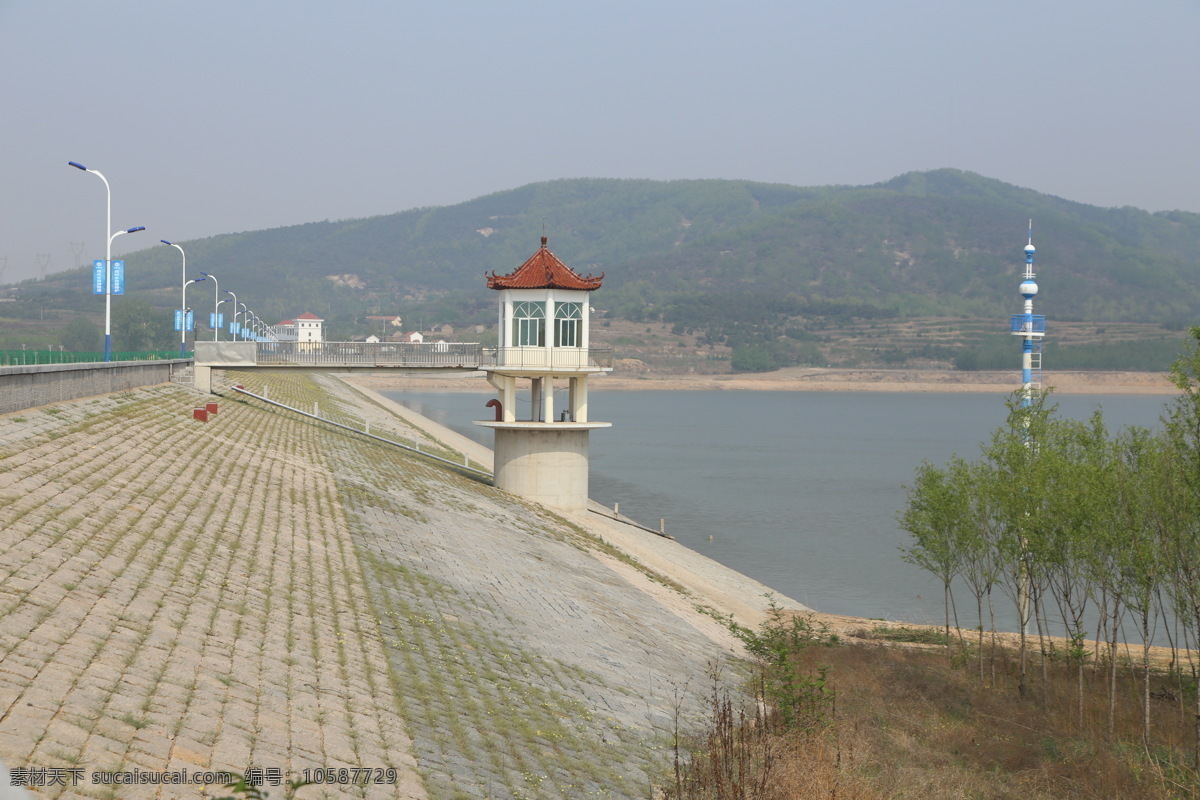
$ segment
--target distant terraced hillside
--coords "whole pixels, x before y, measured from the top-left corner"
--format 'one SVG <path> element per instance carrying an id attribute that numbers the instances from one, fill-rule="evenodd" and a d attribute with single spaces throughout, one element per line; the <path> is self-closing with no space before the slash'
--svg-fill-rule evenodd
<path id="1" fill-rule="evenodd" d="M 10 768 L 145 769 L 232 770 L 275 767 L 297 778 L 314 768 L 395 768 L 394 783 L 304 788 L 299 797 L 441 798 L 644 797 L 665 766 L 663 749 L 678 703 L 695 712 L 710 664 L 728 660 L 733 645 L 719 625 L 693 607 L 722 605 L 614 547 L 583 520 L 567 520 L 415 456 L 284 412 L 225 397 L 217 417 L 203 424 L 189 418 L 197 394 L 165 386 L 0 416 L 0 757 Z M 307 409 L 433 450 L 445 445 L 334 380 L 272 379 L 269 394 Z M 44 788 L 48 797 L 123 797 L 115 788 L 87 784 Z M 764 602 L 753 586 L 723 609 L 741 613 Z M 162 787 L 161 797 L 196 797 L 195 787 Z M 667 552 L 661 563 L 687 560 Z"/>
<path id="2" fill-rule="evenodd" d="M 926 366 L 931 360 L 976 369 L 987 362 L 969 330 L 963 338 L 946 337 L 933 348 L 900 340 L 858 344 L 835 336 L 841 327 L 864 331 L 885 320 L 964 320 L 1004 334 L 1009 314 L 1021 311 L 1017 290 L 1031 218 L 1041 291 L 1036 309 L 1052 322 L 1130 323 L 1143 327 L 1133 344 L 1074 353 L 1069 368 L 1162 369 L 1172 354 L 1160 344 L 1164 330 L 1180 332 L 1200 318 L 1200 214 L 1086 206 L 955 169 L 910 173 L 870 186 L 800 187 L 725 180 L 666 181 L 575 179 L 534 184 L 445 207 L 416 209 L 397 214 L 223 235 L 186 243 L 189 268 L 211 272 L 269 323 L 309 310 L 325 318 L 329 340 L 394 333 L 388 321 L 402 316 L 404 330 L 429 330 L 448 322 L 461 334 L 494 342 L 495 313 L 494 301 L 481 279 L 488 270 L 511 271 L 533 252 L 541 235 L 569 266 L 606 277 L 593 299 L 598 319 L 662 324 L 697 334 L 711 348 L 725 348 L 723 371 L 760 371 L 789 366 Z M 87 338 L 82 316 L 101 322 L 86 270 L 76 269 L 0 292 L 0 349 L 43 348 Z M 127 256 L 129 298 L 116 305 L 129 311 L 135 299 L 149 303 L 116 331 L 117 349 L 171 348 L 172 309 L 179 304 L 180 268 L 176 251 L 157 245 Z M 84 329 L 68 339 L 64 328 L 72 323 Z M 145 335 L 146 345 L 119 344 Z"/>

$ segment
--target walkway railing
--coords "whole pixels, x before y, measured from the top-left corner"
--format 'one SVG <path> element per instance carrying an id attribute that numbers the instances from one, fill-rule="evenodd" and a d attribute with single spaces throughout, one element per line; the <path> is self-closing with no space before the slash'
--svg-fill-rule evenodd
<path id="1" fill-rule="evenodd" d="M 456 368 L 479 369 L 489 367 L 502 367 L 532 369 L 608 369 L 612 367 L 613 355 L 609 346 L 591 348 L 485 347 L 477 343 L 458 343 L 436 342 L 431 343 L 283 342 L 260 342 L 255 345 L 256 365 L 261 366 L 286 366 Z"/>
<path id="2" fill-rule="evenodd" d="M 481 345 L 476 343 L 390 343 L 324 342 L 320 343 L 298 342 L 259 342 L 257 346 L 257 364 L 262 365 L 291 365 L 310 366 L 333 365 L 360 366 L 477 367 L 480 362 Z"/>
<path id="3" fill-rule="evenodd" d="M 504 347 L 482 348 L 480 367 L 542 368 L 597 369 L 607 369 L 612 367 L 613 355 L 611 347 L 603 346 L 584 349 L 566 347 L 549 349 L 533 347 Z"/>

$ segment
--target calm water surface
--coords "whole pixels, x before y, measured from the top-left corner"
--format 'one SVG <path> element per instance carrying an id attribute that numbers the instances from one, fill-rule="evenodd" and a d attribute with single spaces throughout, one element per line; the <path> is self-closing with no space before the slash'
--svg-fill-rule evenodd
<path id="1" fill-rule="evenodd" d="M 908 537 L 895 522 L 916 469 L 924 458 L 940 464 L 955 453 L 971 460 L 1007 415 L 1003 395 L 850 392 L 592 391 L 588 415 L 615 425 L 591 433 L 591 497 L 653 527 L 665 517 L 668 532 L 689 547 L 757 579 L 781 593 L 821 611 L 920 622 L 941 620 L 941 585 L 899 558 Z M 383 394 L 491 447 L 492 431 L 472 425 L 470 420 L 491 418 L 487 394 L 392 392 Z M 1133 424 L 1156 428 L 1168 398 L 1163 396 L 1056 396 L 1062 416 L 1084 419 L 1100 406 L 1111 430 Z"/>

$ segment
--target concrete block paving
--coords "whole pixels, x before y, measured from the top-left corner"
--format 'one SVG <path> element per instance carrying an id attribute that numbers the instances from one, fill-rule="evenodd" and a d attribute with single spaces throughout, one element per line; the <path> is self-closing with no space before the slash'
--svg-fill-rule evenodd
<path id="1" fill-rule="evenodd" d="M 370 615 L 346 528 L 334 507 L 313 498 L 333 496 L 332 481 L 308 429 L 289 418 L 223 402 L 219 415 L 203 427 L 186 413 L 196 401 L 193 393 L 166 385 L 119 396 L 58 404 L 53 415 L 39 408 L 0 417 L 0 757 L 11 767 L 83 767 L 83 784 L 41 787 L 39 797 L 132 796 L 119 787 L 90 785 L 93 770 L 245 770 L 249 765 L 283 769 L 298 778 L 306 768 L 398 767 L 397 784 L 306 788 L 304 796 L 425 797 L 386 679 L 386 659 Z M 139 786 L 137 797 L 198 797 L 200 787 Z"/>
<path id="2" fill-rule="evenodd" d="M 218 414 L 203 425 L 189 417 L 198 395 L 173 385 L 0 416 L 0 757 L 11 767 L 79 767 L 92 770 L 232 770 L 275 767 L 300 778 L 308 768 L 396 767 L 396 784 L 308 786 L 297 796 L 389 798 L 536 798 L 647 797 L 666 772 L 672 727 L 700 712 L 710 669 L 730 653 L 684 614 L 653 599 L 668 584 L 579 525 L 420 457 L 250 399 L 225 394 Z M 440 438 L 334 378 L 230 373 L 224 379 L 300 409 L 461 460 Z M 198 797 L 197 787 L 140 786 L 134 795 L 110 786 L 43 787 L 48 797 Z"/>

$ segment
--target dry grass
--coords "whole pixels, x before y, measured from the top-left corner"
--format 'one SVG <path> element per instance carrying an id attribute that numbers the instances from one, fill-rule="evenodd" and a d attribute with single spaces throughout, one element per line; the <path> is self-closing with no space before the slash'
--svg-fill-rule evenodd
<path id="1" fill-rule="evenodd" d="M 1139 800 L 1200 797 L 1200 780 L 1192 761 L 1190 697 L 1153 701 L 1153 741 L 1148 749 L 1141 743 L 1141 710 L 1134 676 L 1122 676 L 1113 736 L 1108 737 L 1108 701 L 1103 674 L 1088 675 L 1082 724 L 1079 719 L 1074 672 L 1061 665 L 1051 666 L 1048 682 L 1023 699 L 1017 694 L 1017 667 L 1010 652 L 998 664 L 995 686 L 979 679 L 968 658 L 948 659 L 945 649 L 856 645 L 804 650 L 795 660 L 801 674 L 815 675 L 819 665 L 825 667 L 837 701 L 827 719 L 790 732 L 752 712 L 743 713 L 714 693 L 708 729 L 695 744 L 697 751 L 667 794 L 673 800 L 710 800 L 806 798 L 984 799 L 1135 798 Z"/>

